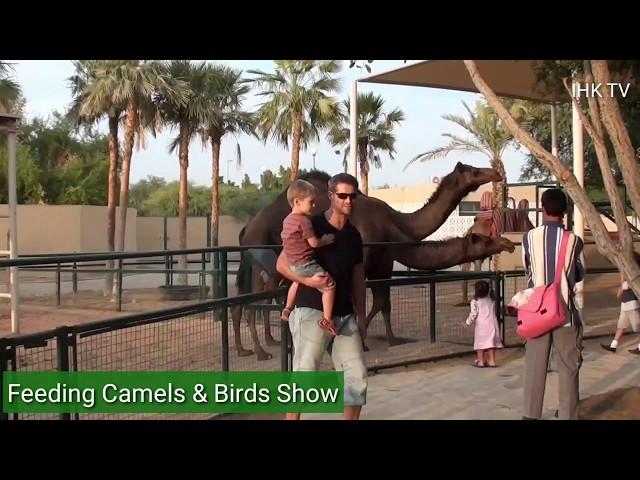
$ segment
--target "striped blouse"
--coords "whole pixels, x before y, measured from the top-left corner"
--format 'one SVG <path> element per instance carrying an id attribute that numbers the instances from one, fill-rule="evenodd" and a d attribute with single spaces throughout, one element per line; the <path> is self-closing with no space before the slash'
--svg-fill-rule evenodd
<path id="1" fill-rule="evenodd" d="M 554 280 L 556 265 L 560 251 L 562 234 L 565 230 L 561 222 L 545 221 L 542 226 L 532 229 L 524 235 L 522 247 L 523 263 L 528 279 L 528 288 L 536 287 L 552 283 Z M 583 304 L 581 295 L 576 294 L 576 284 L 584 279 L 585 269 L 583 240 L 570 232 L 566 253 L 564 274 L 561 279 L 561 289 L 563 297 L 571 312 L 571 319 L 567 326 L 581 321 L 578 310 Z"/>

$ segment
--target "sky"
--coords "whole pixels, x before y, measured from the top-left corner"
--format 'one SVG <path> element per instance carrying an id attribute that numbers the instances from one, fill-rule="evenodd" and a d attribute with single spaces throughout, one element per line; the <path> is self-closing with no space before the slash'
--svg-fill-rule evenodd
<path id="1" fill-rule="evenodd" d="M 359 92 L 372 92 L 383 96 L 387 112 L 398 107 L 405 113 L 405 120 L 396 130 L 396 153 L 392 161 L 386 153 L 381 155 L 383 168 L 370 170 L 369 185 L 371 189 L 386 184 L 393 188 L 430 182 L 434 176 L 443 176 L 450 172 L 458 161 L 476 166 L 488 166 L 488 159 L 481 154 L 453 153 L 445 158 L 422 163 L 417 162 L 404 169 L 410 159 L 420 153 L 447 143 L 442 133 L 465 134 L 462 128 L 440 117 L 445 114 L 467 115 L 462 101 L 472 107 L 482 96 L 474 94 L 432 88 L 358 83 Z M 67 80 L 75 71 L 70 60 L 27 60 L 15 62 L 15 75 L 27 100 L 26 117 L 48 117 L 54 110 L 65 111 L 72 99 Z M 242 151 L 242 166 L 236 166 L 236 139 L 231 135 L 223 138 L 220 162 L 220 174 L 239 184 L 247 173 L 253 182 L 259 183 L 261 172 L 267 169 L 276 171 L 280 165 L 290 165 L 290 152 L 270 141 L 265 144 L 257 139 L 246 136 L 237 137 Z M 150 175 L 163 177 L 170 181 L 179 179 L 179 167 L 177 154 L 168 154 L 168 145 L 178 132 L 166 129 L 155 138 L 148 137 L 146 149 L 134 152 L 131 170 L 131 181 L 135 182 Z M 336 156 L 335 149 L 322 136 L 319 142 L 300 154 L 300 167 L 308 169 L 312 166 L 312 149 L 316 150 L 316 168 L 335 174 L 342 170 L 342 154 Z M 204 150 L 199 139 L 190 144 L 189 180 L 200 185 L 211 185 L 211 153 L 209 149 Z M 524 152 L 511 149 L 505 153 L 503 159 L 509 182 L 517 181 L 524 159 Z M 224 60 L 215 62 L 243 70 L 255 69 L 274 71 L 274 63 L 269 60 Z M 368 75 L 364 70 L 349 69 L 346 60 L 339 75 L 342 85 L 339 100 L 347 98 L 352 80 Z M 403 60 L 376 60 L 371 64 L 372 74 L 403 66 Z M 263 100 L 253 93 L 248 96 L 245 104 L 248 109 L 256 109 Z M 100 129 L 106 132 L 106 123 Z"/>

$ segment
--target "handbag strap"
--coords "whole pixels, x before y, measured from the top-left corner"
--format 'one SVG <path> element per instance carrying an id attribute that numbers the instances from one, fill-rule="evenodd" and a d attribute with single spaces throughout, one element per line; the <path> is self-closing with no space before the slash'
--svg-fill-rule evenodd
<path id="1" fill-rule="evenodd" d="M 555 284 L 559 284 L 560 282 L 562 271 L 564 268 L 566 260 L 566 254 L 569 236 L 569 232 L 564 231 L 559 254 L 557 261 L 557 263 L 554 281 Z"/>

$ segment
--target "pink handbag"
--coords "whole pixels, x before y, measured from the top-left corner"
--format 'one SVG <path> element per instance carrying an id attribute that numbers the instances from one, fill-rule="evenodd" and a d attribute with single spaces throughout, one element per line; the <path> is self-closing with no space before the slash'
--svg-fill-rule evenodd
<path id="1" fill-rule="evenodd" d="M 529 339 L 538 337 L 564 324 L 566 315 L 566 307 L 561 290 L 561 278 L 564 267 L 569 233 L 565 231 L 563 236 L 555 274 L 554 283 L 534 288 L 526 304 L 520 305 L 517 312 L 517 327 L 516 332 L 522 337 Z"/>

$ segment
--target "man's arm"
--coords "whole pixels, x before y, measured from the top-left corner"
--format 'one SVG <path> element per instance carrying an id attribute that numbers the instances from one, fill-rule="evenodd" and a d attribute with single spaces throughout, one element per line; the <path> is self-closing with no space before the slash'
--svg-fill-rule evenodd
<path id="1" fill-rule="evenodd" d="M 283 252 L 282 251 L 277 260 L 276 267 L 277 270 L 281 275 L 290 280 L 314 289 L 321 289 L 328 288 L 330 284 L 330 277 L 325 273 L 318 273 L 311 277 L 304 277 L 292 272 L 289 268 Z"/>
<path id="2" fill-rule="evenodd" d="M 582 239 L 578 237 L 577 240 L 576 246 L 575 279 L 576 283 L 581 282 L 584 278 L 586 271 L 585 261 L 584 254 L 584 244 Z"/>
<path id="3" fill-rule="evenodd" d="M 352 297 L 356 314 L 360 334 L 363 340 L 366 338 L 367 325 L 366 324 L 366 284 L 365 280 L 364 267 L 363 263 L 358 263 L 353 270 L 353 288 Z"/>
<path id="4" fill-rule="evenodd" d="M 582 283 L 584 279 L 586 271 L 584 255 L 584 245 L 582 239 L 578 237 L 577 239 L 576 248 L 575 273 L 575 283 L 574 287 L 575 299 L 575 304 L 578 309 L 582 311 L 584 304 L 584 298 L 583 291 L 584 287 Z"/>

